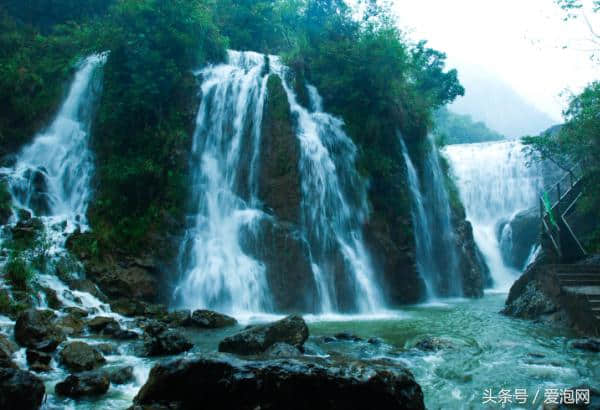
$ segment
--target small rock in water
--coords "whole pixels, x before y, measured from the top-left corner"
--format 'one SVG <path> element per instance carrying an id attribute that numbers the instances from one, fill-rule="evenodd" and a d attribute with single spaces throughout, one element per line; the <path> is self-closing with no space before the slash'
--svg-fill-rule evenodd
<path id="1" fill-rule="evenodd" d="M 68 368 L 69 370 L 77 372 L 91 370 L 103 365 L 106 361 L 98 349 L 83 342 L 70 342 L 60 353 L 59 356 L 61 364 Z"/>
<path id="2" fill-rule="evenodd" d="M 437 351 L 446 349 L 450 349 L 454 348 L 453 343 L 447 340 L 441 338 L 435 337 L 427 337 L 416 343 L 415 348 L 425 351 Z"/>
<path id="3" fill-rule="evenodd" d="M 0 408 L 4 410 L 35 410 L 40 408 L 45 394 L 45 387 L 43 381 L 31 373 L 17 369 L 7 368 L 0 368 Z"/>
<path id="4" fill-rule="evenodd" d="M 600 352 L 600 339 L 595 339 L 590 338 L 586 339 L 576 340 L 572 343 L 572 347 L 577 349 L 584 350 L 592 352 Z"/>
<path id="5" fill-rule="evenodd" d="M 46 300 L 48 307 L 52 309 L 57 310 L 63 307 L 63 304 L 58 297 L 57 292 L 53 289 L 45 287 L 43 287 L 42 290 L 46 296 Z"/>
<path id="6" fill-rule="evenodd" d="M 52 357 L 50 354 L 30 349 L 26 349 L 26 358 L 30 369 L 37 372 L 46 372 L 52 370 L 50 364 Z"/>
<path id="7" fill-rule="evenodd" d="M 304 342 L 308 339 L 309 331 L 307 326 L 303 319 L 299 316 L 292 315 L 273 323 L 255 326 L 226 338 L 219 343 L 219 352 L 225 352 L 234 353 L 242 355 L 250 355 L 262 353 L 274 344 L 279 342 L 289 344 L 298 348 L 302 348 Z"/>
<path id="8" fill-rule="evenodd" d="M 163 324 L 154 320 L 145 322 L 144 329 L 145 334 L 142 355 L 145 356 L 154 356 L 175 355 L 189 350 L 194 346 L 186 337 L 175 330 L 169 329 Z"/>
<path id="9" fill-rule="evenodd" d="M 111 383 L 120 385 L 129 383 L 135 380 L 134 369 L 132 366 L 125 366 L 123 367 L 113 368 L 104 370 L 104 374 L 108 377 Z"/>
<path id="10" fill-rule="evenodd" d="M 190 320 L 190 326 L 207 329 L 214 329 L 232 326 L 238 323 L 235 318 L 222 314 L 213 311 L 205 310 L 197 310 L 192 313 Z"/>
<path id="11" fill-rule="evenodd" d="M 334 335 L 334 337 L 338 340 L 343 341 L 347 341 L 358 342 L 363 340 L 359 337 L 350 333 L 345 332 L 341 332 Z"/>
<path id="12" fill-rule="evenodd" d="M 98 372 L 89 372 L 76 375 L 70 375 L 64 380 L 55 385 L 55 391 L 57 395 L 76 398 L 87 396 L 97 396 L 105 394 L 108 390 L 110 385 L 110 381 L 106 374 Z"/>

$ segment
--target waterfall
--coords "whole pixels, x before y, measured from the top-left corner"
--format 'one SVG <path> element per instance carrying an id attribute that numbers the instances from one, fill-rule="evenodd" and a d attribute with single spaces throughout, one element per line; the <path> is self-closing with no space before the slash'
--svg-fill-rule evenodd
<path id="1" fill-rule="evenodd" d="M 495 287 L 501 290 L 507 290 L 519 274 L 517 270 L 506 265 L 502 257 L 500 239 L 503 235 L 505 246 L 511 246 L 512 231 L 507 223 L 502 232 L 498 232 L 502 224 L 510 220 L 519 212 L 537 206 L 539 193 L 543 183 L 541 170 L 536 166 L 527 166 L 527 159 L 520 141 L 510 140 L 500 142 L 452 145 L 445 147 L 444 152 L 450 163 L 465 207 L 467 219 L 473 224 L 474 237 L 490 268 Z"/>
<path id="2" fill-rule="evenodd" d="M 90 193 L 90 182 L 93 171 L 93 156 L 88 146 L 94 103 L 99 93 L 100 82 L 98 69 L 106 60 L 106 55 L 93 55 L 84 60 L 76 73 L 67 96 L 54 120 L 48 129 L 36 136 L 32 143 L 24 148 L 18 155 L 14 169 L 5 169 L 3 173 L 7 174 L 15 208 L 28 210 L 33 216 L 46 216 L 55 221 L 60 220 L 67 222 L 68 227 L 72 228 L 76 225 L 86 228 L 86 214 Z"/>
<path id="3" fill-rule="evenodd" d="M 441 166 L 438 150 L 430 135 L 425 143 L 425 155 L 420 178 L 403 139 L 400 135 L 400 140 L 403 156 L 407 169 L 408 182 L 412 201 L 412 217 L 414 226 L 417 268 L 427 287 L 428 299 L 444 296 L 462 296 L 462 279 L 459 269 L 459 260 L 457 244 L 452 221 L 450 204 Z"/>
<path id="4" fill-rule="evenodd" d="M 289 71 L 276 56 L 265 56 L 257 53 L 229 51 L 227 63 L 208 67 L 198 72 L 203 83 L 191 158 L 192 181 L 191 198 L 194 214 L 181 246 L 180 259 L 181 279 L 175 291 L 175 303 L 190 308 L 210 308 L 237 314 L 248 312 L 268 312 L 274 310 L 265 261 L 247 252 L 241 243 L 243 233 L 254 232 L 248 239 L 261 237 L 255 233 L 261 229 L 261 221 L 275 219 L 273 215 L 266 213 L 258 196 L 261 128 L 269 75 L 278 75 L 282 80 L 292 114 L 294 130 L 300 146 L 301 208 L 301 225 L 299 229 L 310 250 L 312 274 L 317 285 L 319 306 L 314 307 L 316 311 L 336 311 L 340 309 L 335 287 L 340 274 L 330 263 L 332 257 L 341 255 L 344 278 L 353 290 L 356 310 L 371 311 L 379 307 L 380 299 L 369 257 L 363 245 L 361 229 L 368 212 L 365 184 L 354 169 L 356 147 L 342 129 L 343 124 L 340 120 L 322 112 L 322 102 L 315 87 L 308 87 L 312 111 L 300 106 L 289 83 Z M 257 242 L 253 248 L 267 245 Z"/>
<path id="5" fill-rule="evenodd" d="M 13 167 L 0 169 L 0 175 L 6 179 L 12 197 L 13 209 L 22 210 L 39 220 L 44 227 L 39 234 L 43 241 L 50 263 L 54 263 L 67 254 L 65 243 L 67 235 L 77 230 L 88 230 L 86 216 L 87 208 L 91 194 L 90 183 L 94 171 L 93 156 L 89 148 L 89 139 L 94 109 L 101 90 L 101 69 L 107 58 L 106 53 L 91 56 L 82 61 L 74 77 L 67 95 L 56 117 L 47 129 L 37 135 L 30 144 L 26 146 L 18 153 Z M 55 290 L 61 302 L 67 306 L 83 305 L 88 308 L 110 312 L 110 308 L 86 292 L 70 291 L 56 276 L 46 273 L 52 269 L 43 269 L 36 274 L 36 283 Z M 12 226 L 28 222 L 29 215 L 25 216 L 20 212 L 16 212 L 9 222 Z M 0 241 L 5 240 L 4 234 L 8 232 L 7 226 L 0 236 Z M 30 260 L 30 255 L 26 252 L 21 254 Z"/>

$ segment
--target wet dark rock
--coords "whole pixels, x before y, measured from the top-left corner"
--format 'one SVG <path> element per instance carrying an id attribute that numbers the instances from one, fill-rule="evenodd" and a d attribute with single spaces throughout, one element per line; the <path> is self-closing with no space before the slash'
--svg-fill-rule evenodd
<path id="1" fill-rule="evenodd" d="M 378 346 L 383 344 L 384 343 L 382 339 L 376 337 L 372 337 L 367 340 L 367 343 L 373 345 Z"/>
<path id="2" fill-rule="evenodd" d="M 175 355 L 189 350 L 194 346 L 187 337 L 176 330 L 167 328 L 164 324 L 154 320 L 151 320 L 144 325 L 144 332 L 145 332 L 142 353 L 143 356 L 158 356 Z"/>
<path id="3" fill-rule="evenodd" d="M 117 346 L 111 343 L 99 343 L 101 344 L 93 345 L 104 355 L 114 355 L 118 354 L 118 350 Z"/>
<path id="4" fill-rule="evenodd" d="M 84 309 L 76 307 L 67 307 L 62 310 L 69 315 L 80 318 L 84 318 L 84 317 L 88 316 L 89 312 Z"/>
<path id="5" fill-rule="evenodd" d="M 511 266 L 516 269 L 523 269 L 532 248 L 539 240 L 541 228 L 540 223 L 539 209 L 534 208 L 517 213 L 512 220 L 507 222 L 505 226 L 499 231 L 499 238 L 503 259 L 507 265 Z M 512 234 L 502 236 L 503 229 Z"/>
<path id="6" fill-rule="evenodd" d="M 572 342 L 572 347 L 580 350 L 584 350 L 592 352 L 600 352 L 600 339 L 595 339 L 590 338 L 586 339 L 576 340 Z"/>
<path id="7" fill-rule="evenodd" d="M 104 293 L 91 281 L 86 279 L 75 279 L 68 282 L 69 287 L 75 290 L 88 293 L 95 297 L 101 301 L 106 302 L 108 299 Z"/>
<path id="8" fill-rule="evenodd" d="M 188 360 L 183 359 L 155 366 L 152 370 L 147 383 L 143 386 L 134 400 L 135 405 L 144 406 L 160 405 L 194 409 L 199 403 L 210 403 L 211 409 L 284 409 L 297 410 L 304 409 L 317 410 L 376 409 L 380 410 L 395 409 L 424 409 L 423 394 L 410 371 L 399 365 L 393 367 L 357 361 L 330 361 L 314 359 L 285 359 L 262 361 L 246 361 L 222 354 L 213 354 Z"/>
<path id="9" fill-rule="evenodd" d="M 465 220 L 463 214 L 455 224 L 456 238 L 458 247 L 459 265 L 458 269 L 461 274 L 463 295 L 467 297 L 476 298 L 483 297 L 483 289 L 487 286 L 492 286 L 491 277 L 489 269 L 479 249 L 474 240 L 472 226 L 470 222 Z"/>
<path id="10" fill-rule="evenodd" d="M 21 220 L 11 229 L 12 235 L 14 239 L 28 242 L 32 241 L 43 228 L 43 222 L 38 218 L 32 218 L 25 220 Z"/>
<path id="11" fill-rule="evenodd" d="M 139 338 L 141 336 L 136 332 L 131 330 L 125 329 L 120 328 L 120 326 L 108 325 L 100 334 L 103 336 L 109 337 L 118 340 L 134 340 Z"/>
<path id="12" fill-rule="evenodd" d="M 104 330 L 107 326 L 112 325 L 112 326 L 117 325 L 118 327 L 118 322 L 114 318 L 110 317 L 98 316 L 87 322 L 87 326 L 91 332 L 98 333 Z"/>
<path id="13" fill-rule="evenodd" d="M 311 312 L 318 306 L 317 295 L 317 287 L 312 270 L 310 252 L 308 244 L 296 225 L 267 218 L 260 219 L 258 228 L 241 232 L 243 250 L 249 254 L 264 262 L 266 270 L 265 274 L 272 297 L 275 310 L 283 312 L 293 311 Z"/>
<path id="14" fill-rule="evenodd" d="M 415 343 L 415 347 L 420 350 L 429 352 L 449 349 L 453 349 L 455 346 L 451 341 L 436 337 L 427 337 Z"/>
<path id="15" fill-rule="evenodd" d="M 106 361 L 98 349 L 83 342 L 75 341 L 77 342 L 72 342 L 62 349 L 59 355 L 59 360 L 61 364 L 70 370 L 76 372 L 89 371 L 97 368 L 103 365 Z"/>
<path id="16" fill-rule="evenodd" d="M 300 356 L 302 355 L 302 352 L 295 346 L 285 343 L 276 343 L 267 349 L 264 355 L 270 358 L 290 358 Z"/>
<path id="17" fill-rule="evenodd" d="M 0 408 L 4 410 L 34 410 L 40 408 L 45 394 L 45 387 L 43 381 L 31 373 L 17 369 L 5 368 L 0 368 Z"/>
<path id="18" fill-rule="evenodd" d="M 113 267 L 114 271 L 101 269 L 90 277 L 109 298 L 130 298 L 148 301 L 152 301 L 156 299 L 159 286 L 154 276 L 149 273 L 146 269 L 135 266 L 124 268 Z"/>
<path id="19" fill-rule="evenodd" d="M 143 316 L 146 311 L 146 306 L 141 302 L 136 300 L 130 299 L 120 299 L 115 301 L 111 301 L 110 305 L 112 311 L 128 317 Z"/>
<path id="20" fill-rule="evenodd" d="M 50 354 L 38 351 L 31 349 L 26 349 L 26 358 L 30 369 L 37 372 L 44 372 L 52 370 L 50 364 L 52 357 Z"/>
<path id="21" fill-rule="evenodd" d="M 87 372 L 74 375 L 70 375 L 64 380 L 55 386 L 56 395 L 74 398 L 89 396 L 99 396 L 105 394 L 108 390 L 110 386 L 110 381 L 107 375 L 102 372 Z"/>
<path id="22" fill-rule="evenodd" d="M 381 282 L 386 285 L 382 287 L 386 300 L 390 306 L 398 306 L 416 303 L 422 301 L 426 294 L 426 284 L 417 270 L 414 249 L 414 238 L 408 233 L 413 231 L 410 213 L 404 216 L 396 214 L 397 210 L 390 211 L 386 210 L 387 204 L 374 202 L 375 208 L 365 227 L 365 240 L 373 260 L 375 270 L 381 273 Z M 391 191 L 389 195 L 400 198 L 405 196 L 402 190 L 403 175 L 399 173 L 389 179 L 398 181 L 398 185 L 386 187 L 386 191 Z"/>
<path id="23" fill-rule="evenodd" d="M 49 308 L 56 310 L 60 309 L 63 307 L 63 303 L 59 299 L 56 291 L 50 288 L 41 288 L 44 293 L 46 297 L 46 301 Z"/>
<path id="24" fill-rule="evenodd" d="M 336 341 L 336 338 L 331 336 L 323 336 L 321 339 L 322 342 L 325 343 L 332 343 Z"/>
<path id="25" fill-rule="evenodd" d="M 12 360 L 12 355 L 18 350 L 18 346 L 17 346 L 10 340 L 4 335 L 0 334 L 0 368 L 19 368 Z"/>
<path id="26" fill-rule="evenodd" d="M 15 325 L 15 338 L 20 345 L 42 351 L 49 352 L 54 351 L 61 342 L 65 340 L 65 336 L 62 330 L 56 326 L 56 314 L 48 310 L 42 310 L 30 309 L 21 313 L 18 318 Z"/>
<path id="27" fill-rule="evenodd" d="M 222 314 L 213 311 L 205 310 L 197 310 L 193 312 L 189 321 L 189 325 L 194 327 L 206 329 L 214 329 L 228 327 L 237 324 L 237 320 L 235 318 Z"/>
<path id="28" fill-rule="evenodd" d="M 173 311 L 168 313 L 166 317 L 166 321 L 173 326 L 178 327 L 182 327 L 190 325 L 191 315 L 191 310 L 179 310 L 177 311 Z"/>
<path id="29" fill-rule="evenodd" d="M 339 340 L 340 341 L 344 341 L 359 342 L 363 339 L 353 334 L 345 332 L 341 332 L 334 335 L 335 339 Z"/>
<path id="30" fill-rule="evenodd" d="M 536 281 L 527 283 L 519 296 L 511 300 L 506 306 L 502 313 L 511 316 L 527 319 L 536 319 L 543 315 L 548 315 L 558 311 L 558 307 L 554 302 L 544 291 L 541 287 L 540 283 Z"/>
<path id="31" fill-rule="evenodd" d="M 79 317 L 75 315 L 70 314 L 65 316 L 58 318 L 56 324 L 61 329 L 63 333 L 70 336 L 75 335 L 79 335 L 83 332 L 85 325 L 84 321 Z"/>
<path id="32" fill-rule="evenodd" d="M 108 377 L 111 383 L 120 385 L 129 383 L 135 380 L 134 369 L 132 366 L 125 366 L 121 367 L 107 369 L 104 370 L 104 374 Z"/>
<path id="33" fill-rule="evenodd" d="M 242 331 L 224 339 L 219 344 L 219 351 L 246 355 L 258 354 L 264 352 L 270 347 L 276 343 L 286 343 L 301 348 L 308 337 L 309 331 L 307 326 L 303 319 L 299 316 L 292 315 L 273 323 L 256 326 Z"/>
<path id="34" fill-rule="evenodd" d="M 267 89 L 268 96 L 265 102 L 260 143 L 260 149 L 259 196 L 267 208 L 271 209 L 279 219 L 286 222 L 299 223 L 300 217 L 300 206 L 302 198 L 300 172 L 299 168 L 300 158 L 300 143 L 294 132 L 292 116 L 286 94 L 280 77 L 273 75 L 268 78 Z"/>

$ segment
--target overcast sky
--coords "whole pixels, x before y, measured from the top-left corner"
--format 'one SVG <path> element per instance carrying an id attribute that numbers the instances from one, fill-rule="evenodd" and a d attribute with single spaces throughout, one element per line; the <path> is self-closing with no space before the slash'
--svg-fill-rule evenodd
<path id="1" fill-rule="evenodd" d="M 558 95 L 566 88 L 576 92 L 592 80 L 600 80 L 600 65 L 589 60 L 589 53 L 580 50 L 590 47 L 584 40 L 590 36 L 583 19 L 564 22 L 562 10 L 551 0 L 392 0 L 401 27 L 409 30 L 411 39 L 428 39 L 430 46 L 447 53 L 449 66 L 474 65 L 500 77 L 529 102 L 556 120 L 560 120 L 565 103 Z M 600 13 L 590 13 L 595 27 L 600 27 Z"/>

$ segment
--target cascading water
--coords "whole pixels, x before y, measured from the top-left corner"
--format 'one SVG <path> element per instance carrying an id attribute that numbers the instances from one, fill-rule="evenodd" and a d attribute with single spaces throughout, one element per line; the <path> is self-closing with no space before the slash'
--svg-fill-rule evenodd
<path id="1" fill-rule="evenodd" d="M 458 263 L 459 259 L 450 206 L 442 169 L 440 163 L 438 149 L 430 136 L 427 141 L 421 180 L 412 160 L 404 141 L 400 136 L 402 151 L 407 169 L 408 182 L 412 198 L 412 216 L 414 225 L 417 267 L 427 286 L 428 298 L 435 298 L 441 296 L 462 296 L 462 278 L 459 271 Z"/>
<path id="2" fill-rule="evenodd" d="M 191 164 L 193 179 L 192 202 L 196 208 L 196 215 L 182 245 L 180 264 L 183 276 L 175 292 L 176 303 L 193 308 L 206 307 L 237 314 L 248 312 L 263 312 L 272 310 L 272 301 L 264 262 L 246 253 L 241 245 L 241 233 L 260 229 L 260 220 L 274 217 L 263 212 L 261 201 L 257 194 L 262 119 L 268 75 L 280 75 L 294 119 L 294 126 L 301 150 L 299 169 L 301 177 L 302 201 L 302 233 L 310 248 L 313 275 L 317 285 L 319 305 L 314 308 L 318 311 L 336 311 L 340 309 L 336 289 L 340 274 L 330 261 L 337 255 L 341 255 L 344 279 L 352 289 L 355 311 L 371 311 L 379 307 L 380 299 L 368 255 L 362 242 L 361 228 L 368 211 L 365 185 L 354 169 L 356 148 L 342 129 L 342 121 L 322 112 L 322 104 L 315 87 L 309 87 L 312 112 L 299 105 L 287 80 L 289 71 L 276 56 L 266 56 L 256 53 L 229 51 L 228 63 L 209 67 L 199 72 L 203 81 L 201 106 L 198 113 Z"/>
<path id="3" fill-rule="evenodd" d="M 16 158 L 14 167 L 0 170 L 6 179 L 12 196 L 13 209 L 26 211 L 27 217 L 36 217 L 43 226 L 42 234 L 47 248 L 44 252 L 52 263 L 66 253 L 64 246 L 67 235 L 76 229 L 87 230 L 86 213 L 90 195 L 90 182 L 93 171 L 93 158 L 88 146 L 93 110 L 101 88 L 101 68 L 106 60 L 106 54 L 91 55 L 83 61 L 76 73 L 66 98 L 52 124 L 43 132 L 37 135 L 31 144 L 23 148 Z M 92 296 L 83 292 L 71 291 L 55 277 L 41 270 L 36 276 L 36 281 L 41 285 L 55 290 L 61 302 L 67 306 L 75 306 L 80 303 L 89 308 L 109 311 L 108 307 Z M 15 215 L 10 219 L 13 225 L 21 219 L 21 215 Z"/>
<path id="4" fill-rule="evenodd" d="M 75 76 L 67 97 L 55 119 L 48 129 L 37 136 L 32 143 L 24 148 L 18 156 L 14 169 L 5 169 L 16 209 L 24 209 L 36 216 L 46 216 L 55 221 L 65 221 L 71 230 L 76 224 L 85 228 L 87 207 L 90 194 L 90 182 L 93 170 L 93 157 L 88 147 L 88 143 L 94 104 L 99 92 L 100 82 L 98 69 L 106 59 L 106 55 L 94 55 L 85 59 Z"/>
<path id="5" fill-rule="evenodd" d="M 501 142 L 453 145 L 445 147 L 444 152 L 450 163 L 458 185 L 462 201 L 465 206 L 467 219 L 472 223 L 474 237 L 488 264 L 496 289 L 507 290 L 519 274 L 517 270 L 506 265 L 502 257 L 499 236 L 511 236 L 509 224 L 498 236 L 498 230 L 501 224 L 510 220 L 519 212 L 537 206 L 539 193 L 543 185 L 542 173 L 538 166 L 527 166 L 527 157 L 519 140 L 511 140 Z"/>

